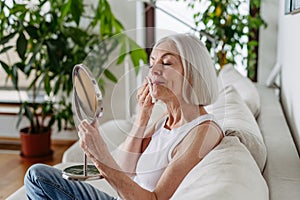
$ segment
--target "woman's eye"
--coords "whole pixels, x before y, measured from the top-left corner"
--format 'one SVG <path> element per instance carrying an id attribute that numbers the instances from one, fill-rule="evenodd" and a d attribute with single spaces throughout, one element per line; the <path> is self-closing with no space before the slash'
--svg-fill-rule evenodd
<path id="1" fill-rule="evenodd" d="M 171 65 L 171 63 L 165 62 L 163 62 L 162 65 L 166 65 L 167 66 Z"/>

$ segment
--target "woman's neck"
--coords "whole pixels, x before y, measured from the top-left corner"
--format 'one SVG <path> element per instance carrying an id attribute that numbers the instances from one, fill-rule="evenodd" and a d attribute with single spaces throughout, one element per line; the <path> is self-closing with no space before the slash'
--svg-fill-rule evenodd
<path id="1" fill-rule="evenodd" d="M 182 104 L 177 103 L 173 102 L 175 103 L 168 103 L 167 105 L 168 115 L 168 119 L 165 125 L 165 128 L 170 129 L 179 127 L 188 122 L 189 122 L 202 115 L 207 114 L 207 113 L 204 107 L 202 106 L 193 105 L 185 103 L 180 103 Z"/>

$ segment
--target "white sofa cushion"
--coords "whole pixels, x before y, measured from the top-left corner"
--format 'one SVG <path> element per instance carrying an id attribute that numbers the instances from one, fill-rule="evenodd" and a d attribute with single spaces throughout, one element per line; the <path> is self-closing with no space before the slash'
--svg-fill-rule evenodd
<path id="1" fill-rule="evenodd" d="M 245 102 L 251 111 L 256 118 L 259 114 L 260 110 L 260 98 L 257 90 L 253 82 L 248 78 L 241 75 L 232 65 L 233 64 L 228 64 L 223 67 L 218 76 L 218 82 L 219 90 L 221 91 L 226 87 L 230 85 L 234 87 Z"/>
<path id="2" fill-rule="evenodd" d="M 131 128 L 132 124 L 129 120 L 115 119 L 117 120 L 111 120 L 104 123 L 99 126 L 99 130 L 108 147 L 109 151 L 111 152 L 121 144 L 125 139 Z M 63 155 L 62 162 L 82 162 L 84 154 L 79 145 L 79 142 L 76 142 L 69 148 L 65 151 Z M 89 160 L 88 158 L 88 162 L 92 162 Z"/>
<path id="3" fill-rule="evenodd" d="M 247 148 L 256 161 L 259 168 L 262 171 L 264 167 L 266 159 L 266 149 L 261 132 L 255 119 L 251 112 L 234 87 L 228 86 L 220 93 L 218 98 L 216 102 L 212 105 L 206 106 L 206 110 L 214 115 L 219 124 L 227 136 L 237 136 L 240 140 Z"/>
<path id="4" fill-rule="evenodd" d="M 184 200 L 189 199 L 206 200 L 210 199 L 215 200 L 219 199 L 226 200 L 252 200 L 256 199 L 263 200 L 268 200 L 268 187 L 259 170 L 255 162 L 249 152 L 245 147 L 236 137 L 225 137 L 219 145 L 207 155 L 204 158 L 199 164 L 194 167 L 184 179 L 176 191 L 171 199 Z"/>

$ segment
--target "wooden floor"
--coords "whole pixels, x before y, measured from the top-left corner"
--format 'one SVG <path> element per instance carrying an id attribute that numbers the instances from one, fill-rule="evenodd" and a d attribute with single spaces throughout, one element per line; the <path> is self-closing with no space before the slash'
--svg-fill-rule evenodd
<path id="1" fill-rule="evenodd" d="M 54 151 L 52 157 L 44 161 L 32 161 L 23 159 L 19 154 L 19 152 L 15 151 L 0 152 L 0 178 L 1 176 L 0 183 L 0 200 L 5 199 L 16 190 L 23 185 L 23 179 L 27 169 L 34 163 L 44 163 L 50 165 L 54 165 L 61 162 L 62 156 L 64 151 L 74 143 L 74 141 L 61 141 L 57 142 L 53 142 L 51 149 Z"/>

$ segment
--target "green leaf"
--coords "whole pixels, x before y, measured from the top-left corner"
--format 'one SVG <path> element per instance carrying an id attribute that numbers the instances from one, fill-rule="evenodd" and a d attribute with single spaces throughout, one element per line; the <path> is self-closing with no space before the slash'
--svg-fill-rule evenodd
<path id="1" fill-rule="evenodd" d="M 14 46 L 6 46 L 8 47 L 4 47 L 0 52 L 0 54 L 4 53 L 13 47 Z"/>
<path id="2" fill-rule="evenodd" d="M 54 91 L 53 89 L 54 93 L 53 91 L 54 95 L 57 94 L 61 85 L 61 78 L 63 77 L 59 76 L 58 75 L 58 80 L 56 80 L 54 86 Z"/>
<path id="3" fill-rule="evenodd" d="M 115 83 L 117 83 L 118 79 L 107 69 L 104 70 L 104 75 L 110 80 Z"/>
<path id="4" fill-rule="evenodd" d="M 130 54 L 131 59 L 133 63 L 135 69 L 135 73 L 138 74 L 140 65 L 140 63 L 141 59 L 144 63 L 147 63 L 147 56 L 146 52 L 142 49 L 136 49 L 138 50 L 131 51 Z"/>
<path id="5" fill-rule="evenodd" d="M 13 65 L 12 67 L 12 71 L 11 75 L 13 76 L 11 76 L 13 84 L 16 90 L 20 89 L 18 87 L 18 67 L 15 65 Z"/>
<path id="6" fill-rule="evenodd" d="M 56 119 L 53 117 L 52 116 L 49 122 L 47 127 L 50 128 L 54 125 Z M 62 130 L 61 129 L 60 130 L 58 126 L 58 131 Z"/>
<path id="7" fill-rule="evenodd" d="M 38 33 L 38 29 L 34 26 L 28 25 L 30 26 L 25 27 L 25 29 L 29 36 L 34 39 L 38 39 L 39 37 Z"/>
<path id="8" fill-rule="evenodd" d="M 258 46 L 258 41 L 255 41 L 253 40 L 248 42 L 248 46 Z"/>
<path id="9" fill-rule="evenodd" d="M 16 68 L 22 71 L 23 72 L 24 72 L 25 66 L 26 65 L 22 62 L 17 62 L 16 64 L 15 62 L 15 66 L 18 67 Z"/>
<path id="10" fill-rule="evenodd" d="M 127 50 L 126 45 L 127 44 L 125 40 L 122 40 L 120 51 L 117 63 L 118 65 L 122 63 L 124 60 L 127 54 Z"/>
<path id="11" fill-rule="evenodd" d="M 113 24 L 115 29 L 115 33 L 121 33 L 124 29 L 124 28 L 120 21 L 115 18 L 113 20 Z"/>
<path id="12" fill-rule="evenodd" d="M 103 95 L 105 94 L 105 83 L 104 79 L 100 78 L 98 81 L 98 84 Z"/>
<path id="13" fill-rule="evenodd" d="M 59 18 L 64 19 L 69 12 L 70 12 L 71 8 L 72 1 L 70 0 L 68 1 L 67 2 L 67 3 L 63 5 L 61 10 L 62 14 L 61 12 L 61 17 Z"/>
<path id="14" fill-rule="evenodd" d="M 23 105 L 24 107 L 24 114 L 29 121 L 30 121 L 31 126 L 35 125 L 34 124 L 34 116 L 32 112 L 31 111 L 30 107 L 26 101 Z"/>
<path id="15" fill-rule="evenodd" d="M 65 35 L 71 37 L 73 41 L 77 44 L 81 46 L 86 46 L 87 44 L 86 38 L 87 40 L 87 38 L 91 39 L 89 34 L 85 31 L 79 28 L 75 27 L 65 27 L 64 32 Z"/>
<path id="16" fill-rule="evenodd" d="M 44 81 L 44 88 L 48 96 L 49 94 L 50 96 L 51 90 L 50 78 L 47 72 L 45 72 Z"/>
<path id="17" fill-rule="evenodd" d="M 1 37 L 0 44 L 0 45 L 5 44 L 16 35 L 17 32 L 13 32 L 15 33 L 12 33 L 2 38 Z"/>
<path id="18" fill-rule="evenodd" d="M 49 58 L 50 62 L 51 60 L 50 64 L 52 67 L 56 67 L 59 66 L 59 62 L 60 56 L 59 58 L 58 52 L 62 50 L 65 47 L 63 47 L 63 43 L 59 43 L 59 41 L 55 40 L 49 40 L 47 41 L 46 42 L 47 50 Z M 62 46 L 60 46 L 61 44 Z"/>
<path id="19" fill-rule="evenodd" d="M 23 106 L 20 106 L 18 114 L 19 117 L 18 118 L 16 125 L 17 129 L 19 127 L 21 122 L 23 118 Z"/>
<path id="20" fill-rule="evenodd" d="M 71 1 L 71 13 L 74 20 L 78 27 L 80 20 L 80 19 L 84 10 L 83 7 L 83 1 L 81 0 L 68 0 Z"/>
<path id="21" fill-rule="evenodd" d="M 27 47 L 27 41 L 24 34 L 23 33 L 22 31 L 19 35 L 18 39 L 17 40 L 17 50 L 19 57 L 23 60 L 25 59 L 25 55 Z"/>
<path id="22" fill-rule="evenodd" d="M 147 64 L 148 56 L 144 49 L 141 48 L 136 42 L 129 38 L 130 54 L 130 56 L 134 66 L 136 74 L 139 72 L 140 61 L 142 60 L 145 64 L 146 62 Z"/>
<path id="23" fill-rule="evenodd" d="M 0 66 L 2 66 L 2 67 L 5 71 L 8 76 L 12 75 L 11 74 L 11 71 L 8 65 L 2 61 L 0 59 Z"/>
<path id="24" fill-rule="evenodd" d="M 35 76 L 33 80 L 31 82 L 28 87 L 28 89 L 30 89 L 34 87 L 35 87 L 35 85 L 40 76 L 38 75 L 36 76 Z"/>
<path id="25" fill-rule="evenodd" d="M 28 11 L 28 9 L 27 9 L 25 4 L 20 4 L 14 3 L 14 6 L 10 9 L 10 13 L 13 14 L 15 14 L 19 12 L 23 13 Z"/>

